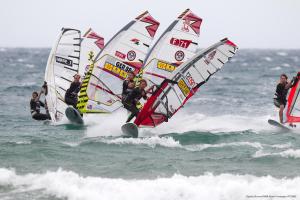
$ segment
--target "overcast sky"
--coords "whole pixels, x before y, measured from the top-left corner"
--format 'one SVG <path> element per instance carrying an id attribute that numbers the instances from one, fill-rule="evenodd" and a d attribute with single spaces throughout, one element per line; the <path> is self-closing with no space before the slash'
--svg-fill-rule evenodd
<path id="1" fill-rule="evenodd" d="M 157 35 L 162 33 L 167 26 L 183 11 L 188 8 L 203 19 L 199 42 L 200 47 L 206 47 L 225 37 L 229 38 L 241 48 L 300 48 L 300 0 L 81 0 L 1 0 L 0 15 L 0 47 L 51 47 L 54 43 L 59 33 L 61 27 L 71 27 L 79 29 L 84 32 L 87 28 L 91 27 L 108 41 L 117 31 L 134 18 L 146 10 L 148 10 L 154 18 L 161 22 Z"/>

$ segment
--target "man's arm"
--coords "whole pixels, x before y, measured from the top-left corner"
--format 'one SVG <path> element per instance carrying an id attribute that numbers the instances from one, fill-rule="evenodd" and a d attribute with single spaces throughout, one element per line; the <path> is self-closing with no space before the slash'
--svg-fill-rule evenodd
<path id="1" fill-rule="evenodd" d="M 38 95 L 37 99 L 35 100 L 36 102 L 41 101 L 38 99 L 40 99 L 42 92 L 43 94 L 43 88 Z"/>
<path id="2" fill-rule="evenodd" d="M 292 81 L 290 81 L 285 85 L 285 89 L 288 89 L 292 87 Z"/>

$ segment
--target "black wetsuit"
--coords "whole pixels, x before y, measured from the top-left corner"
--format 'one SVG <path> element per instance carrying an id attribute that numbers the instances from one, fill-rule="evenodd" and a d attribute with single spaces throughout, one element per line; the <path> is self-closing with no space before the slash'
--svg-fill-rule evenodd
<path id="1" fill-rule="evenodd" d="M 66 91 L 65 96 L 65 100 L 66 104 L 71 105 L 72 105 L 75 109 L 77 104 L 78 98 L 78 93 L 80 90 L 81 83 L 79 82 L 72 82 L 69 89 Z"/>
<path id="2" fill-rule="evenodd" d="M 123 102 L 125 108 L 131 112 L 131 114 L 128 118 L 126 122 L 128 122 L 132 120 L 132 119 L 138 115 L 139 111 L 139 110 L 136 106 L 137 102 L 142 98 L 147 99 L 146 93 L 144 89 L 136 88 L 133 89 L 133 90 L 129 92 L 129 93 L 126 97 Z"/>
<path id="3" fill-rule="evenodd" d="M 276 90 L 274 100 L 274 104 L 276 107 L 280 107 L 280 105 L 284 105 L 284 108 L 287 102 L 286 97 L 287 97 L 288 89 L 285 88 L 286 84 L 279 83 L 276 88 Z"/>
<path id="4" fill-rule="evenodd" d="M 124 100 L 128 94 L 133 90 L 131 89 L 130 88 L 129 90 L 128 85 L 130 82 L 134 83 L 134 81 L 132 80 L 124 80 L 123 84 L 122 93 L 122 101 L 124 101 Z"/>
<path id="5" fill-rule="evenodd" d="M 40 113 L 40 106 L 45 107 L 45 104 L 44 103 L 40 101 L 36 101 L 32 99 L 31 98 L 30 105 L 32 118 L 36 120 L 44 120 L 51 119 L 50 115 L 48 114 L 46 114 Z"/>
<path id="6" fill-rule="evenodd" d="M 279 83 L 276 88 L 276 91 L 274 97 L 274 105 L 279 108 L 281 106 L 279 105 L 284 105 L 285 108 L 287 101 L 287 96 L 289 88 L 286 89 L 286 84 Z M 292 80 L 292 82 L 290 88 L 294 87 L 297 83 L 298 82 L 298 78 L 296 77 L 295 76 Z"/>

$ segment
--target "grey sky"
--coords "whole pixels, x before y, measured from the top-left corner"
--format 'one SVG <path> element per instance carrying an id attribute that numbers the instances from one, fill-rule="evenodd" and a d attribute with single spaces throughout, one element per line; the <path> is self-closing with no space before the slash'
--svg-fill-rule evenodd
<path id="1" fill-rule="evenodd" d="M 73 0 L 1 0 L 0 15 L 0 47 L 49 47 L 53 45 L 59 33 L 60 27 L 70 27 L 77 28 L 84 31 L 89 27 L 91 27 L 108 41 L 116 32 L 131 20 L 141 13 L 147 10 L 161 23 L 157 36 L 182 12 L 188 7 L 199 16 L 203 18 L 199 42 L 200 47 L 206 47 L 225 37 L 229 38 L 241 48 L 300 48 L 300 0 L 117 0 L 89 0 L 85 1 Z"/>

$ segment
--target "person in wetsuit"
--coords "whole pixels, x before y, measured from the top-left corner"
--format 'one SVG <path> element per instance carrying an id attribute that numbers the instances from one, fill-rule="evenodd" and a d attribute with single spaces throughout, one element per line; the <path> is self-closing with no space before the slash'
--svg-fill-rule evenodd
<path id="1" fill-rule="evenodd" d="M 279 108 L 279 115 L 280 123 L 284 123 L 283 120 L 283 112 L 287 102 L 286 96 L 287 98 L 288 91 L 291 87 L 295 86 L 298 80 L 298 74 L 297 77 L 294 77 L 292 81 L 288 81 L 288 78 L 286 74 L 281 74 L 279 83 L 277 84 L 276 91 L 274 97 L 274 105 Z M 300 74 L 298 72 L 299 76 Z"/>
<path id="2" fill-rule="evenodd" d="M 33 119 L 38 120 L 50 120 L 51 118 L 48 112 L 45 114 L 41 113 L 40 110 L 40 106 L 45 107 L 45 109 L 47 109 L 46 104 L 43 103 L 40 99 L 41 94 L 45 92 L 43 89 L 42 89 L 40 93 L 36 92 L 36 91 L 32 93 L 32 97 L 30 101 L 31 115 Z"/>
<path id="3" fill-rule="evenodd" d="M 139 109 L 137 108 L 137 104 L 141 98 L 147 99 L 147 93 L 145 90 L 146 86 L 147 87 L 147 81 L 142 79 L 140 82 L 139 87 L 135 88 L 131 91 L 126 96 L 123 101 L 124 108 L 131 112 L 131 113 L 126 122 L 127 123 L 131 121 L 135 116 L 136 118 L 139 112 Z"/>
<path id="4" fill-rule="evenodd" d="M 127 77 L 124 81 L 123 83 L 122 94 L 122 103 L 126 97 L 132 90 L 135 86 L 135 84 L 134 80 L 135 76 L 134 72 L 130 71 L 129 73 L 128 71 L 128 75 Z"/>
<path id="5" fill-rule="evenodd" d="M 65 100 L 66 104 L 71 105 L 76 109 L 76 107 L 78 99 L 78 94 L 80 90 L 81 84 L 80 80 L 80 76 L 81 75 L 78 74 L 74 75 L 74 80 L 70 85 L 69 90 L 68 88 L 65 94 Z"/>

